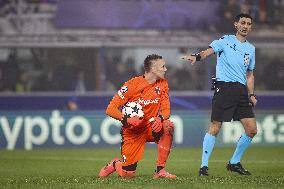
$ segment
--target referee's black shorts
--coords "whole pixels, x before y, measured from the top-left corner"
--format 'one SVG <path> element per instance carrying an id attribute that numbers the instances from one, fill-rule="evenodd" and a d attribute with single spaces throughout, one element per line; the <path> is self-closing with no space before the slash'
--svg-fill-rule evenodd
<path id="1" fill-rule="evenodd" d="M 251 105 L 249 101 L 247 86 L 244 85 L 238 82 L 229 82 L 217 81 L 214 95 L 212 101 L 212 108 L 211 121 L 228 122 L 229 122 L 233 119 L 235 121 L 245 118 L 254 118 L 255 116 L 253 111 L 253 107 Z"/>

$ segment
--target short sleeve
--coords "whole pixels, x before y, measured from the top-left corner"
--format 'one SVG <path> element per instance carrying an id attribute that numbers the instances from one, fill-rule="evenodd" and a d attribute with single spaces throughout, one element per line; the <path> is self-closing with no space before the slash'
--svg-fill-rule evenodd
<path id="1" fill-rule="evenodd" d="M 250 60 L 249 66 L 248 66 L 247 70 L 249 71 L 253 71 L 255 68 L 255 48 L 252 55 L 252 56 Z"/>
<path id="2" fill-rule="evenodd" d="M 225 45 L 225 40 L 226 36 L 222 36 L 224 37 L 219 38 L 221 39 L 215 40 L 208 46 L 210 47 L 214 50 L 215 54 L 216 52 L 220 52 L 223 51 L 224 43 Z"/>

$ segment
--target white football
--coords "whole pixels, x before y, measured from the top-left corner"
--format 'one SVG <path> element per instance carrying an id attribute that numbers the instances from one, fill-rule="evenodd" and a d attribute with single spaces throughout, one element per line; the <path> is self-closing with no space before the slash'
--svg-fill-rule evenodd
<path id="1" fill-rule="evenodd" d="M 122 108 L 122 113 L 128 117 L 135 117 L 133 116 L 143 117 L 144 115 L 143 108 L 139 103 L 135 102 L 127 102 Z"/>

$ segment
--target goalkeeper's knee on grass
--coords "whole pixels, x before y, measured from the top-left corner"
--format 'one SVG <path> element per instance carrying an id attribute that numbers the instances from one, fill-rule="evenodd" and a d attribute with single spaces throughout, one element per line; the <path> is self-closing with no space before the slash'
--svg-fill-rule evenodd
<path id="1" fill-rule="evenodd" d="M 174 129 L 174 125 L 170 120 L 166 120 L 164 121 L 163 122 L 163 131 L 159 141 L 158 142 L 158 158 L 156 164 L 156 165 L 161 167 L 165 167 L 166 162 L 168 158 L 171 148 L 173 137 Z"/>

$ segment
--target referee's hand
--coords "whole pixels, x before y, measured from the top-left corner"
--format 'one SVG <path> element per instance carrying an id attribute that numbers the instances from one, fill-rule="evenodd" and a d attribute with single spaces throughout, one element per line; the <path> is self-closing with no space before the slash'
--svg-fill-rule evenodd
<path id="1" fill-rule="evenodd" d="M 181 56 L 181 58 L 182 60 L 191 61 L 191 64 L 194 65 L 196 61 L 196 56 L 189 55 L 187 56 Z"/>
<path id="2" fill-rule="evenodd" d="M 257 103 L 257 100 L 255 96 L 250 96 L 249 99 L 251 106 L 255 107 Z"/>

